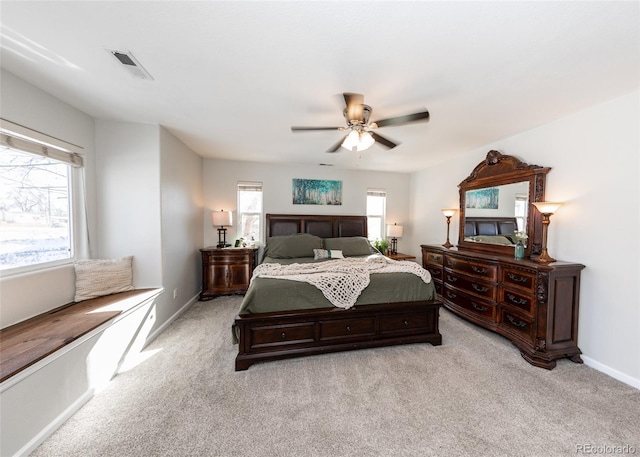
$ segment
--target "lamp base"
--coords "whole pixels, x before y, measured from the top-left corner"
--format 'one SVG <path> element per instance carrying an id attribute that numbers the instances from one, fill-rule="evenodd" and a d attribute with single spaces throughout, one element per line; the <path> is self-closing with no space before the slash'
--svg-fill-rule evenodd
<path id="1" fill-rule="evenodd" d="M 447 242 L 442 245 L 444 247 L 448 249 L 454 246 L 453 244 L 449 242 L 449 240 L 447 240 Z"/>
<path id="2" fill-rule="evenodd" d="M 549 263 L 554 262 L 557 260 L 549 256 L 546 250 L 543 250 L 542 254 L 536 258 L 532 259 L 536 262 L 545 264 Z"/>

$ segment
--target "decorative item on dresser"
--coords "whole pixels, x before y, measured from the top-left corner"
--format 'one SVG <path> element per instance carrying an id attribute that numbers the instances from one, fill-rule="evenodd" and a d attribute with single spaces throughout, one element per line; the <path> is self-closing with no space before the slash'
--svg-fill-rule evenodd
<path id="1" fill-rule="evenodd" d="M 503 155 L 497 151 L 490 151 L 487 156 L 460 185 L 460 235 L 457 249 L 446 249 L 437 245 L 421 245 L 423 267 L 429 270 L 445 307 L 461 317 L 509 338 L 519 349 L 523 358 L 533 365 L 549 369 L 555 368 L 557 359 L 567 357 L 578 364 L 582 362 L 578 345 L 578 323 L 581 264 L 561 261 L 555 262 L 538 261 L 538 255 L 547 251 L 540 241 L 542 234 L 541 214 L 532 203 L 544 201 L 545 176 L 550 169 L 524 163 L 515 157 Z M 477 230 L 479 224 L 494 228 L 494 236 L 508 239 L 516 234 L 511 219 L 517 219 L 515 214 L 506 214 L 503 208 L 495 218 L 465 214 L 465 200 L 467 191 L 500 186 L 505 197 L 512 185 L 527 187 L 526 200 L 526 212 L 517 233 L 517 238 L 530 240 L 525 246 L 525 259 L 514 259 L 514 243 L 507 244 L 469 238 L 469 225 Z"/>
<path id="2" fill-rule="evenodd" d="M 209 300 L 221 295 L 242 294 L 246 292 L 258 259 L 258 248 L 219 248 L 209 247 L 200 250 L 202 259 L 202 290 L 200 294 L 200 301 Z"/>
<path id="3" fill-rule="evenodd" d="M 450 225 L 451 217 L 455 214 L 456 210 L 454 209 L 442 209 L 441 211 L 446 218 L 447 228 L 447 235 L 446 242 L 442 245 L 446 248 L 449 248 L 453 246 L 450 242 L 449 236 L 450 230 Z"/>

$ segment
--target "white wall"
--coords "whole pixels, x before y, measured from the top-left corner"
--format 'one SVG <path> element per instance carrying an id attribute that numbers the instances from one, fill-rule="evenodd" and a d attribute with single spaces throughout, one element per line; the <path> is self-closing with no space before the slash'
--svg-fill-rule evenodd
<path id="1" fill-rule="evenodd" d="M 96 166 L 99 171 L 96 184 L 97 192 L 98 258 L 112 258 L 133 255 L 133 273 L 135 288 L 162 287 L 162 269 L 160 167 L 160 127 L 155 125 L 96 120 Z"/>
<path id="2" fill-rule="evenodd" d="M 205 159 L 204 164 L 204 184 L 205 206 L 204 223 L 205 246 L 217 244 L 217 231 L 212 227 L 210 214 L 213 210 L 230 209 L 234 211 L 234 221 L 236 220 L 237 198 L 237 181 L 255 181 L 263 183 L 264 213 L 272 213 L 366 215 L 366 194 L 368 188 L 387 189 L 387 223 L 404 225 L 404 235 L 398 242 L 398 250 L 402 251 L 410 246 L 405 241 L 410 234 L 412 229 L 409 218 L 409 200 L 410 174 L 348 170 L 330 167 L 299 165 L 291 165 L 285 166 L 273 164 Z M 292 205 L 292 182 L 294 178 L 342 180 L 343 192 L 343 201 L 341 206 L 307 205 Z M 236 240 L 235 226 L 227 234 L 228 240 Z"/>
<path id="3" fill-rule="evenodd" d="M 449 162 L 412 174 L 412 218 L 421 235 L 413 238 L 414 254 L 419 254 L 419 244 L 442 244 L 446 235 L 444 218 L 439 208 L 458 207 L 458 185 L 485 156 L 492 148 L 530 163 L 552 168 L 547 177 L 546 200 L 566 202 L 552 218 L 549 229 L 548 246 L 550 255 L 558 259 L 584 264 L 580 295 L 579 344 L 587 363 L 623 381 L 640 388 L 640 296 L 638 289 L 640 274 L 640 186 L 640 112 L 640 94 L 636 92 L 512 137 L 501 140 L 470 152 Z M 451 223 L 452 241 L 457 241 L 458 219 Z"/>
<path id="4" fill-rule="evenodd" d="M 29 84 L 12 74 L 2 70 L 0 74 L 0 114 L 2 118 L 67 142 L 83 147 L 85 152 L 85 176 L 87 197 L 89 204 L 88 219 L 91 232 L 90 239 L 95 239 L 95 188 L 92 184 L 95 180 L 94 122 L 91 117 Z M 0 329 L 74 300 L 75 278 L 72 265 L 32 273 L 0 278 Z"/>
<path id="5" fill-rule="evenodd" d="M 165 296 L 165 306 L 158 308 L 158 322 L 165 322 L 186 303 L 193 299 L 200 292 L 202 275 L 199 249 L 202 245 L 203 235 L 203 178 L 202 174 L 203 160 L 163 127 L 160 132 L 161 144 L 161 195 L 162 245 L 163 285 L 167 292 Z M 172 296 L 176 289 L 176 298 Z"/>

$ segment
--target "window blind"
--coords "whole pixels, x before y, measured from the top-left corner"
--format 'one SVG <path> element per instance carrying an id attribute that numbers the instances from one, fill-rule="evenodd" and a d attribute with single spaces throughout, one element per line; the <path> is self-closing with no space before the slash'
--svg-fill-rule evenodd
<path id="1" fill-rule="evenodd" d="M 83 167 L 84 163 L 81 153 L 82 149 L 78 147 L 29 130 L 29 136 L 22 135 L 21 131 L 28 130 L 21 126 L 2 119 L 0 122 L 0 146 L 3 151 L 9 148 L 45 157 L 65 163 L 74 167 Z"/>

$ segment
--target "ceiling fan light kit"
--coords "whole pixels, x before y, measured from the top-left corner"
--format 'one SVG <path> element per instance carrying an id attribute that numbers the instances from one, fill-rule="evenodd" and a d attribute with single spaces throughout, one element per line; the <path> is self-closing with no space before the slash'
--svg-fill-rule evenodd
<path id="1" fill-rule="evenodd" d="M 407 115 L 380 120 L 369 123 L 369 119 L 373 110 L 370 106 L 363 103 L 364 98 L 363 94 L 349 93 L 343 93 L 346 106 L 343 112 L 346 122 L 346 127 L 305 127 L 291 126 L 292 132 L 330 130 L 345 131 L 349 132 L 326 152 L 336 152 L 342 147 L 350 151 L 359 152 L 368 149 L 376 142 L 389 149 L 396 147 L 399 143 L 394 142 L 372 131 L 381 127 L 401 125 L 418 122 L 428 122 L 430 116 L 427 110 Z"/>

